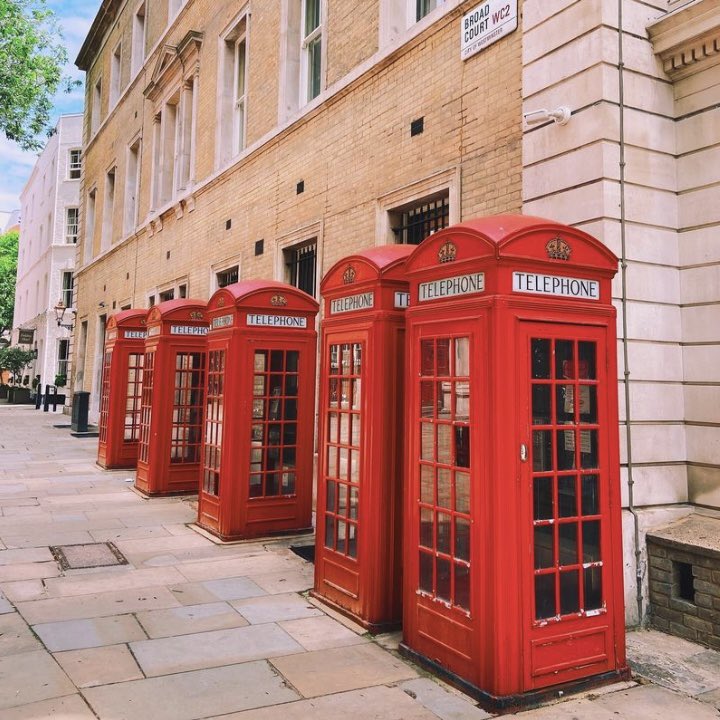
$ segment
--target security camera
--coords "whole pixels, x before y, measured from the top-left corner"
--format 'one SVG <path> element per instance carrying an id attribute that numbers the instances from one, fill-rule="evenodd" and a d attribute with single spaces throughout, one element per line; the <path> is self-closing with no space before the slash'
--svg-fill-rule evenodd
<path id="1" fill-rule="evenodd" d="M 566 124 L 569 120 L 571 116 L 571 111 L 567 106 L 562 106 L 553 111 L 545 109 L 541 109 L 525 113 L 523 113 L 523 118 L 528 125 L 535 125 L 551 121 L 551 120 L 560 125 Z"/>

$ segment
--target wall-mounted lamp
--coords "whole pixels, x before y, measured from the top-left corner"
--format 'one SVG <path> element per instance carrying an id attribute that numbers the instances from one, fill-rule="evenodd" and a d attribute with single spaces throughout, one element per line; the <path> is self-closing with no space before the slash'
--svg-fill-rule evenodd
<path id="1" fill-rule="evenodd" d="M 551 120 L 560 125 L 566 124 L 569 120 L 572 114 L 570 108 L 562 106 L 552 111 L 544 109 L 523 113 L 523 118 L 528 125 L 535 125 L 547 122 Z"/>
<path id="2" fill-rule="evenodd" d="M 75 309 L 66 307 L 61 299 L 53 308 L 54 310 L 58 326 L 72 331 L 73 325 L 72 319 L 76 313 Z M 71 322 L 68 324 L 63 323 L 67 311 L 70 311 Z"/>

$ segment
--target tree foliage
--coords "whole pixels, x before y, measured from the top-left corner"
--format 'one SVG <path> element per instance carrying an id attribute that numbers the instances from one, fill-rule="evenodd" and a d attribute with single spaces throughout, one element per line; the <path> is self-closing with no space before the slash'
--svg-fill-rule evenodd
<path id="1" fill-rule="evenodd" d="M 54 14 L 46 5 L 46 0 L 0 0 L 0 128 L 7 138 L 15 142 L 24 150 L 39 149 L 44 143 L 43 135 L 49 128 L 53 97 L 60 87 L 68 91 L 77 84 L 62 75 L 62 70 L 67 61 L 67 55 Z"/>
<path id="2" fill-rule="evenodd" d="M 0 369 L 7 370 L 13 374 L 15 383 L 20 384 L 24 370 L 32 361 L 34 356 L 31 351 L 22 349 L 18 345 L 0 349 Z"/>
<path id="3" fill-rule="evenodd" d="M 8 330 L 12 329 L 13 321 L 18 252 L 19 232 L 11 231 L 0 236 L 0 338 Z"/>

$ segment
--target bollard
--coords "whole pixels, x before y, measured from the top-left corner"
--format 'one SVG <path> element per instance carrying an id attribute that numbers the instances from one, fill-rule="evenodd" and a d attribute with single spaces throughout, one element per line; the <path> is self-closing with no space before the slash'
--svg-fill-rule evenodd
<path id="1" fill-rule="evenodd" d="M 71 422 L 71 428 L 72 432 L 80 432 L 84 433 L 88 432 L 88 424 L 89 402 L 90 392 L 86 391 L 76 391 L 73 395 Z"/>

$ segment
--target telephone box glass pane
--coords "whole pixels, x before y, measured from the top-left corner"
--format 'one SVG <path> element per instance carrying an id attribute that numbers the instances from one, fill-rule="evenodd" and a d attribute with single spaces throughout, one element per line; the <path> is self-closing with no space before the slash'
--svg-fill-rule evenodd
<path id="1" fill-rule="evenodd" d="M 583 521 L 583 562 L 587 563 L 600 561 L 600 520 Z"/>
<path id="2" fill-rule="evenodd" d="M 432 466 L 422 465 L 421 468 L 421 493 L 420 491 L 421 502 L 429 504 L 434 504 L 434 471 Z"/>
<path id="3" fill-rule="evenodd" d="M 543 339 L 533 339 L 531 343 L 532 375 L 533 379 L 546 379 L 550 378 L 551 354 L 551 341 Z"/>
<path id="4" fill-rule="evenodd" d="M 421 591 L 431 594 L 433 593 L 433 557 L 426 553 L 420 551 L 420 561 L 419 586 Z"/>
<path id="5" fill-rule="evenodd" d="M 575 422 L 575 408 L 574 395 L 575 385 L 558 385 L 556 388 L 556 415 L 558 424 L 571 424 Z"/>
<path id="6" fill-rule="evenodd" d="M 470 523 L 468 519 L 457 516 L 455 528 L 455 557 L 470 562 Z"/>
<path id="7" fill-rule="evenodd" d="M 560 573 L 560 596 L 561 614 L 577 613 L 580 609 L 579 594 L 578 573 L 577 569 Z"/>
<path id="8" fill-rule="evenodd" d="M 559 517 L 573 517 L 577 515 L 577 508 L 575 486 L 575 475 L 570 476 L 560 476 L 558 479 L 558 513 Z"/>
<path id="9" fill-rule="evenodd" d="M 140 353 L 130 353 L 128 357 L 128 375 L 125 420 L 124 434 L 123 439 L 125 443 L 137 442 L 139 438 L 140 412 L 141 410 L 141 397 L 143 374 L 144 354 Z"/>
<path id="10" fill-rule="evenodd" d="M 439 507 L 451 509 L 452 508 L 451 499 L 451 471 L 446 468 L 437 468 L 437 504 Z"/>
<path id="11" fill-rule="evenodd" d="M 584 610 L 590 610 L 598 609 L 602 607 L 602 568 L 597 566 L 584 569 Z"/>
<path id="12" fill-rule="evenodd" d="M 455 508 L 456 512 L 468 514 L 470 513 L 470 478 L 469 473 L 456 471 L 455 474 Z"/>
<path id="13" fill-rule="evenodd" d="M 539 575 L 535 576 L 535 618 L 539 620 L 556 616 L 555 595 L 555 573 Z"/>
<path id="14" fill-rule="evenodd" d="M 436 583 L 437 581 L 436 596 L 440 599 L 446 601 L 451 601 L 451 565 L 450 561 L 438 556 L 436 566 Z"/>
<path id="15" fill-rule="evenodd" d="M 553 501 L 553 477 L 536 477 L 534 480 L 534 520 L 541 520 L 554 519 L 553 510 L 554 506 Z"/>
<path id="16" fill-rule="evenodd" d="M 99 421 L 99 442 L 107 442 L 107 435 L 109 420 L 110 392 L 110 371 L 112 359 L 112 350 L 108 350 L 104 352 L 103 361 L 103 365 L 101 391 L 100 414 Z"/>
<path id="17" fill-rule="evenodd" d="M 154 367 L 155 351 L 144 354 L 144 374 L 142 390 L 142 398 L 140 424 L 140 437 L 138 449 L 138 456 L 140 461 L 147 463 L 149 459 L 150 430 L 154 376 Z"/>
<path id="18" fill-rule="evenodd" d="M 578 560 L 578 552 L 577 545 L 578 535 L 576 523 L 564 523 L 559 525 L 558 529 L 559 541 L 559 565 L 562 566 L 577 564 Z"/>
<path id="19" fill-rule="evenodd" d="M 470 373 L 469 338 L 455 338 L 455 376 L 462 377 L 468 377 Z"/>
<path id="20" fill-rule="evenodd" d="M 250 460 L 252 473 L 249 486 L 250 497 L 257 498 L 293 495 L 295 491 L 297 399 L 299 378 L 297 374 L 299 351 L 257 349 L 254 354 L 253 392 Z"/>
<path id="21" fill-rule="evenodd" d="M 551 568 L 554 564 L 554 529 L 552 525 L 544 525 L 535 527 L 534 534 L 534 547 L 535 569 Z"/>
<path id="22" fill-rule="evenodd" d="M 570 470 L 575 469 L 575 440 L 576 434 L 574 430 L 563 430 L 557 432 L 557 470 Z"/>
<path id="23" fill-rule="evenodd" d="M 574 343 L 570 340 L 557 340 L 555 343 L 555 379 L 574 379 L 577 377 L 574 359 Z"/>
<path id="24" fill-rule="evenodd" d="M 547 425 L 551 423 L 551 385 L 546 385 L 534 384 L 532 387 L 532 421 L 534 425 Z"/>
<path id="25" fill-rule="evenodd" d="M 433 514 L 432 510 L 425 508 L 421 508 L 420 519 L 420 545 L 429 548 L 434 548 L 433 539 Z"/>
<path id="26" fill-rule="evenodd" d="M 455 564 L 455 604 L 466 611 L 470 611 L 470 569 L 467 565 L 461 564 Z"/>
<path id="27" fill-rule="evenodd" d="M 553 469 L 552 462 L 552 433 L 549 431 L 533 431 L 533 472 L 545 472 Z"/>
<path id="28" fill-rule="evenodd" d="M 420 352 L 421 358 L 421 374 L 424 376 L 432 376 L 435 374 L 434 351 L 434 340 L 423 340 L 421 343 L 421 348 Z"/>
<path id="29" fill-rule="evenodd" d="M 579 366 L 579 375 L 580 379 L 596 379 L 596 343 L 592 342 L 580 341 L 578 344 Z"/>
<path id="30" fill-rule="evenodd" d="M 579 385 L 579 402 L 580 422 L 590 424 L 594 424 L 598 422 L 597 407 L 597 386 Z"/>
<path id="31" fill-rule="evenodd" d="M 219 494 L 221 450 L 222 442 L 225 350 L 212 350 L 208 354 L 207 395 L 206 400 L 203 472 L 202 474 L 203 492 L 216 496 Z M 261 432 L 262 426 L 253 425 L 251 431 L 254 436 Z"/>
<path id="32" fill-rule="evenodd" d="M 581 465 L 582 469 L 594 469 L 598 467 L 597 430 L 585 430 L 580 432 L 580 437 L 581 445 L 580 449 Z"/>
<path id="33" fill-rule="evenodd" d="M 437 427 L 437 462 L 450 465 L 451 461 L 451 439 L 452 429 L 450 425 L 440 424 Z"/>
<path id="34" fill-rule="evenodd" d="M 324 410 L 326 417 L 327 436 L 323 440 L 327 449 L 328 460 L 324 478 L 327 500 L 324 512 L 326 525 L 331 522 L 336 530 L 337 541 L 335 547 L 328 547 L 351 558 L 357 557 L 359 530 L 358 524 L 349 521 L 358 519 L 359 487 L 361 480 L 361 456 L 362 422 L 360 410 L 362 401 L 361 394 L 362 345 L 358 343 L 332 344 L 328 349 L 328 359 L 331 373 L 337 373 L 328 380 L 327 406 Z M 333 478 L 337 478 L 340 482 L 334 482 Z M 336 374 L 342 374 L 341 380 Z"/>
<path id="35" fill-rule="evenodd" d="M 445 513 L 437 513 L 437 521 L 436 528 L 437 532 L 436 549 L 440 552 L 447 554 L 451 554 L 451 522 L 452 516 Z"/>
<path id="36" fill-rule="evenodd" d="M 170 462 L 175 464 L 199 463 L 202 438 L 202 410 L 204 402 L 205 374 L 205 366 L 206 356 L 204 352 L 178 352 L 176 356 L 175 381 L 170 453 Z"/>
<path id="37" fill-rule="evenodd" d="M 595 475 L 587 475 L 582 477 L 582 515 L 594 515 L 598 514 L 599 510 L 598 483 L 598 477 Z"/>

